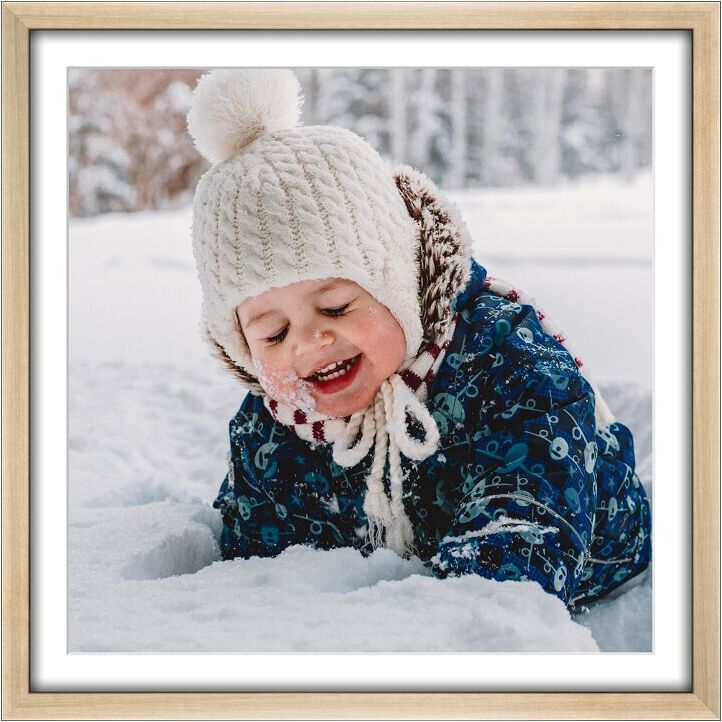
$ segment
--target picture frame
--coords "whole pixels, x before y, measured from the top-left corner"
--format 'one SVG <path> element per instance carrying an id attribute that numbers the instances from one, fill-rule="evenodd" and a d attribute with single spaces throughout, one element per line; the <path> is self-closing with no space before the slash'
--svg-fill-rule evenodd
<path id="1" fill-rule="evenodd" d="M 3 8 L 3 478 L 3 716 L 9 719 L 70 718 L 395 718 L 438 719 L 521 718 L 580 718 L 719 719 L 719 250 L 719 5 L 715 3 L 279 3 L 4 3 Z M 365 29 L 684 30 L 692 37 L 692 185 L 692 340 L 692 561 L 692 688 L 684 692 L 455 693 L 221 692 L 139 693 L 38 692 L 32 689 L 30 674 L 30 298 L 30 91 L 29 42 L 32 31 L 64 29 L 111 30 L 228 29 L 265 30 Z"/>

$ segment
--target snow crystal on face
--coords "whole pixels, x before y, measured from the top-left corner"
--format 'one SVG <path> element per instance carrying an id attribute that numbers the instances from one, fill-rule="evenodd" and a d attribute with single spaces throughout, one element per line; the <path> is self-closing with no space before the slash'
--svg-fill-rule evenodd
<path id="1" fill-rule="evenodd" d="M 275 400 L 306 412 L 316 411 L 316 402 L 311 392 L 312 384 L 298 376 L 293 369 L 279 369 L 254 359 L 254 366 L 259 382 L 268 395 Z"/>

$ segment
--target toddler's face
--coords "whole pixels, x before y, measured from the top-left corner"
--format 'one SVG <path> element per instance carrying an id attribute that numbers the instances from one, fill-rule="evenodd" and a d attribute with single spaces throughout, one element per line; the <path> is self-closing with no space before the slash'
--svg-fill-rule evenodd
<path id="1" fill-rule="evenodd" d="M 347 416 L 368 406 L 383 382 L 399 368 L 405 356 L 406 342 L 402 328 L 387 308 L 354 282 L 342 279 L 325 279 L 317 281 L 303 281 L 270 290 L 245 301 L 237 307 L 236 312 L 257 369 L 260 383 L 271 397 L 303 409 L 313 409 L 329 416 Z"/>

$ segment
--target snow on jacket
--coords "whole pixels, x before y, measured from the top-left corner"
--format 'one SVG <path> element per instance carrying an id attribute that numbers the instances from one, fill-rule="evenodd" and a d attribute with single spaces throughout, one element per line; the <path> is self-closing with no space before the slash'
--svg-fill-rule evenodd
<path id="1" fill-rule="evenodd" d="M 473 574 L 499 580 L 533 580 L 569 605 L 595 600 L 644 570 L 650 561 L 650 510 L 646 493 L 635 472 L 633 440 L 629 429 L 618 422 L 596 429 L 594 392 L 565 347 L 542 329 L 535 309 L 492 293 L 484 287 L 486 271 L 474 261 L 469 284 L 456 300 L 457 325 L 451 343 L 429 390 L 427 403 L 442 437 L 437 452 L 422 462 L 404 460 L 404 507 L 414 527 L 415 552 L 439 577 Z M 369 553 L 363 504 L 371 455 L 350 470 L 333 463 L 331 445 L 311 445 L 271 417 L 260 397 L 248 394 L 230 425 L 229 470 L 214 504 L 224 517 L 221 545 L 224 558 L 274 556 L 293 543 L 325 549 L 350 546 Z"/>

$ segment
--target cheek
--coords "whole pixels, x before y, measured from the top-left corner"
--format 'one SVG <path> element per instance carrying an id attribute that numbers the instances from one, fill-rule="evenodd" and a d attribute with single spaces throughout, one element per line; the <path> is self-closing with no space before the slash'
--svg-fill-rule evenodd
<path id="1" fill-rule="evenodd" d="M 401 327 L 390 312 L 372 307 L 363 319 L 359 321 L 357 329 L 358 346 L 368 357 L 379 371 L 386 376 L 396 371 L 404 359 L 406 350 L 406 343 L 405 336 Z"/>
<path id="2" fill-rule="evenodd" d="M 260 385 L 269 397 L 279 402 L 292 405 L 297 408 L 307 411 L 315 411 L 315 402 L 312 395 L 312 385 L 308 382 L 299 378 L 295 371 L 286 364 L 276 361 L 254 359 L 254 363 Z"/>

